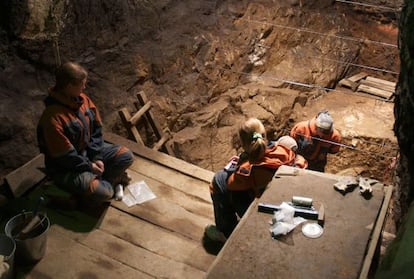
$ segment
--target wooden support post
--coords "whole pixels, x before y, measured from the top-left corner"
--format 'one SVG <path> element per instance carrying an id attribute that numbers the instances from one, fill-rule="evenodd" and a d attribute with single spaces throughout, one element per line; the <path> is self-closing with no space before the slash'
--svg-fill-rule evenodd
<path id="1" fill-rule="evenodd" d="M 144 114 L 148 112 L 151 107 L 152 106 L 151 101 L 147 101 L 149 102 L 147 103 L 142 107 L 130 118 L 129 123 L 131 126 L 135 126 L 139 120 Z"/>
<path id="2" fill-rule="evenodd" d="M 137 93 L 138 102 L 134 103 L 137 112 L 132 116 L 131 115 L 126 108 L 122 108 L 119 112 L 119 114 L 124 125 L 127 128 L 130 138 L 143 145 L 145 144 L 139 133 L 139 132 L 136 126 L 142 117 L 149 124 L 151 129 L 155 136 L 158 141 L 153 148 L 155 150 L 163 149 L 167 154 L 174 155 L 172 148 L 167 143 L 170 137 L 170 134 L 164 134 L 161 130 L 159 125 L 153 116 L 150 110 L 153 104 L 147 98 L 144 92 L 142 91 Z"/>
<path id="3" fill-rule="evenodd" d="M 135 126 L 131 126 L 130 123 L 131 116 L 127 109 L 126 108 L 122 108 L 119 112 L 119 114 L 124 125 L 127 129 L 129 136 L 130 139 L 135 140 L 135 141 L 144 145 L 144 143 L 136 127 Z"/>
<path id="4" fill-rule="evenodd" d="M 153 147 L 154 150 L 158 150 L 161 149 L 164 144 L 168 141 L 169 137 L 169 135 L 165 135 L 165 133 L 162 137 Z"/>
<path id="5" fill-rule="evenodd" d="M 172 149 L 169 145 L 166 144 L 170 136 L 168 135 L 169 136 L 164 135 L 160 127 L 160 126 L 153 116 L 152 112 L 148 110 L 148 111 L 145 112 L 145 116 L 151 127 L 156 137 L 159 141 L 158 140 L 157 144 L 152 148 L 158 150 L 162 148 L 166 152 L 171 155 L 175 155 Z M 139 102 L 142 106 L 147 103 L 150 102 L 147 97 L 145 93 L 141 91 L 137 93 L 137 97 Z"/>
<path id="6" fill-rule="evenodd" d="M 162 138 L 161 129 L 158 123 L 153 116 L 152 112 L 150 111 L 146 111 L 145 114 L 146 118 L 150 125 L 157 138 L 158 139 Z M 147 103 L 149 102 L 147 98 L 145 93 L 142 91 L 141 91 L 137 93 L 137 97 L 139 102 L 142 106 Z"/>

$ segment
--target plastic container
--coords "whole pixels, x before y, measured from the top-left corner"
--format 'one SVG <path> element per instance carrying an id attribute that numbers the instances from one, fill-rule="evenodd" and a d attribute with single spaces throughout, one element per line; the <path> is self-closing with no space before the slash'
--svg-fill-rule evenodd
<path id="1" fill-rule="evenodd" d="M 7 236 L 13 238 L 16 244 L 15 260 L 17 263 L 28 264 L 32 264 L 37 262 L 42 259 L 45 254 L 47 246 L 47 233 L 50 226 L 50 222 L 48 218 L 45 213 L 38 213 L 41 221 L 39 223 L 31 232 L 28 237 L 23 239 L 19 239 L 15 234 L 17 229 L 26 223 L 29 219 L 33 217 L 33 212 L 25 212 L 15 216 L 9 220 L 6 224 L 5 228 L 5 232 Z"/>
<path id="2" fill-rule="evenodd" d="M 4 256 L 3 262 L 0 262 L 0 265 L 2 265 L 0 269 L 0 278 L 5 279 L 9 279 L 14 278 L 14 259 L 16 247 L 15 241 L 10 237 L 6 235 L 2 234 L 0 234 L 0 255 Z"/>

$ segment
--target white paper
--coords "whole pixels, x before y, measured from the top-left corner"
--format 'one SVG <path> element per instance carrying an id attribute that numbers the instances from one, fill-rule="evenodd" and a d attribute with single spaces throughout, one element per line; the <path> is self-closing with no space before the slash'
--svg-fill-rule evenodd
<path id="1" fill-rule="evenodd" d="M 129 185 L 126 187 L 127 191 L 127 192 L 124 196 L 123 201 L 128 207 L 132 206 L 136 204 L 140 204 L 155 198 L 157 197 L 155 195 L 144 181 L 140 181 Z"/>

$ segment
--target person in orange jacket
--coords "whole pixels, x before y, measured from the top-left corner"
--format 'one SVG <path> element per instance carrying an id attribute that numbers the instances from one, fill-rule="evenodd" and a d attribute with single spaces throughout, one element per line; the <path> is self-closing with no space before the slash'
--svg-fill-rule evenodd
<path id="1" fill-rule="evenodd" d="M 45 100 L 45 108 L 39 120 L 37 128 L 37 136 L 40 152 L 45 155 L 45 165 L 48 176 L 60 187 L 78 197 L 88 205 L 97 205 L 113 198 L 116 188 L 120 188 L 129 182 L 125 171 L 133 162 L 134 158 L 132 152 L 124 146 L 115 145 L 104 142 L 103 135 L 103 124 L 98 109 L 88 95 L 84 93 L 88 75 L 87 71 L 77 63 L 67 62 L 60 66 L 56 72 L 56 84 L 49 90 L 49 94 Z"/>
<path id="2" fill-rule="evenodd" d="M 291 166 L 300 168 L 305 169 L 308 167 L 308 163 L 307 161 L 302 155 L 298 154 L 297 155 L 298 146 L 296 140 L 290 136 L 281 136 L 277 141 L 278 144 L 287 147 L 293 151 L 294 151 L 296 155 L 294 164 Z"/>
<path id="3" fill-rule="evenodd" d="M 308 162 L 308 169 L 316 171 L 324 172 L 327 162 L 327 153 L 333 154 L 338 153 L 340 149 L 340 143 L 342 139 L 340 132 L 333 127 L 333 120 L 328 111 L 322 111 L 317 114 L 317 116 L 309 120 L 300 122 L 295 125 L 290 132 L 290 136 L 296 140 L 298 144 L 298 154 L 302 155 Z"/>
<path id="4" fill-rule="evenodd" d="M 251 203 L 256 197 L 260 197 L 267 185 L 272 179 L 277 169 L 282 165 L 293 165 L 295 161 L 295 153 L 291 149 L 276 142 L 268 141 L 265 136 L 266 132 L 262 122 L 256 118 L 250 118 L 242 124 L 238 132 L 241 144 L 244 151 L 238 156 L 234 156 L 226 167 L 215 174 L 210 185 L 210 190 L 214 208 L 215 225 L 208 225 L 205 229 L 205 234 L 210 240 L 222 242 L 224 243 L 230 235 L 238 223 L 238 218 L 242 217 Z"/>

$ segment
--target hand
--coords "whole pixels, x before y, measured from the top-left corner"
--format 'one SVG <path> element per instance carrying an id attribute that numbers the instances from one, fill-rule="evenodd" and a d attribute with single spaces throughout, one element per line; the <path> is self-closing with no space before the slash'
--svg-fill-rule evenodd
<path id="1" fill-rule="evenodd" d="M 104 170 L 104 164 L 101 160 L 97 160 L 97 161 L 92 162 L 92 172 L 97 175 L 99 175 L 99 176 L 103 174 Z"/>
<path id="2" fill-rule="evenodd" d="M 298 146 L 298 150 L 303 150 L 308 146 L 312 144 L 312 141 L 305 138 L 304 137 L 300 137 L 298 141 L 297 140 Z"/>
<path id="3" fill-rule="evenodd" d="M 230 171 L 235 171 L 237 167 L 239 159 L 239 156 L 232 156 L 229 161 L 227 165 L 224 168 L 225 170 Z"/>
<path id="4" fill-rule="evenodd" d="M 229 161 L 229 162 L 233 162 L 237 163 L 239 160 L 239 156 L 235 155 L 231 157 Z"/>

